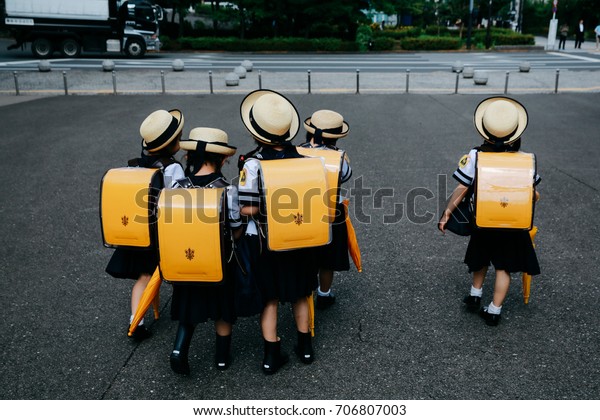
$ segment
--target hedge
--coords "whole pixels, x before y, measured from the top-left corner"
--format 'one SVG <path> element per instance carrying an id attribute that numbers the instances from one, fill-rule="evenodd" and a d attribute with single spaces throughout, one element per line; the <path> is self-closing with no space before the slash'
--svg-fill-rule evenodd
<path id="1" fill-rule="evenodd" d="M 356 43 L 351 41 L 344 41 L 334 38 L 318 38 L 314 39 L 300 38 L 270 38 L 250 39 L 207 37 L 195 38 L 183 37 L 176 40 L 181 49 L 203 50 L 244 51 L 294 51 L 298 52 L 307 51 L 327 51 L 331 52 L 340 51 L 355 51 L 358 49 Z"/>
<path id="2" fill-rule="evenodd" d="M 405 50 L 420 50 L 424 51 L 429 50 L 456 50 L 461 48 L 462 44 L 461 40 L 456 37 L 444 37 L 423 36 L 416 38 L 406 38 L 401 41 L 401 47 Z"/>
<path id="3" fill-rule="evenodd" d="M 421 33 L 421 28 L 415 27 L 405 27 L 397 29 L 388 29 L 376 31 L 373 32 L 373 38 L 379 38 L 383 37 L 387 38 L 391 38 L 399 40 L 409 37 L 418 37 Z"/>

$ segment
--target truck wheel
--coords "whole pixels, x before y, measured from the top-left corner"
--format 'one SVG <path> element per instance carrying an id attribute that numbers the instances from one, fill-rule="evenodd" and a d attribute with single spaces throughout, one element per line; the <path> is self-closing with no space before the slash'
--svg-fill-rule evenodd
<path id="1" fill-rule="evenodd" d="M 62 41 L 61 46 L 61 53 L 63 57 L 72 58 L 78 57 L 81 52 L 81 46 L 75 39 L 69 38 Z"/>
<path id="2" fill-rule="evenodd" d="M 36 38 L 32 43 L 31 49 L 34 56 L 39 58 L 43 58 L 43 59 L 51 57 L 53 53 L 53 48 L 52 44 L 49 39 L 45 38 Z"/>
<path id="3" fill-rule="evenodd" d="M 137 58 L 143 57 L 145 53 L 145 42 L 141 39 L 134 38 L 127 41 L 125 48 L 125 52 L 128 57 Z"/>

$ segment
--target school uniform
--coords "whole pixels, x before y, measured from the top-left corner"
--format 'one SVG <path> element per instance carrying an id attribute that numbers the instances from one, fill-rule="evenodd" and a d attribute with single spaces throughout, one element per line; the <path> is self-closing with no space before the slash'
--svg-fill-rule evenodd
<path id="1" fill-rule="evenodd" d="M 265 221 L 259 172 L 260 168 L 259 160 L 267 160 L 297 158 L 303 157 L 296 151 L 295 146 L 286 145 L 281 152 L 269 147 L 263 147 L 244 163 L 238 186 L 239 194 L 239 201 L 241 206 L 255 206 L 260 209 L 259 214 L 253 219 L 248 222 L 245 238 L 249 243 L 254 255 L 257 281 L 264 303 L 276 299 L 283 303 L 288 302 L 293 303 L 300 299 L 311 295 L 312 291 L 316 289 L 318 268 L 316 261 L 316 248 L 307 248 L 288 251 L 275 252 L 267 249 L 264 226 Z"/>
<path id="2" fill-rule="evenodd" d="M 348 242 L 345 210 L 343 202 L 343 197 L 340 190 L 337 196 L 335 217 L 331 227 L 332 239 L 329 244 L 317 248 L 317 259 L 319 268 L 336 271 L 349 271 L 350 265 L 348 251 Z M 347 159 L 344 158 L 340 172 L 340 185 L 348 181 L 352 175 L 352 170 Z M 314 147 L 309 143 L 304 143 L 301 147 L 321 149 L 340 150 L 336 147 L 323 145 Z"/>
<path id="3" fill-rule="evenodd" d="M 470 272 L 475 272 L 492 264 L 496 270 L 504 270 L 508 272 L 523 272 L 533 275 L 540 274 L 540 269 L 536 254 L 529 233 L 523 230 L 481 229 L 475 228 L 471 234 L 464 261 L 467 265 Z M 477 156 L 477 152 L 481 150 L 481 146 L 472 150 L 460 160 L 459 166 L 453 174 L 453 178 L 466 187 L 473 188 L 475 184 Z M 536 171 L 533 182 L 535 187 L 542 180 Z"/>
<path id="4" fill-rule="evenodd" d="M 158 252 L 154 246 L 149 249 L 119 248 L 115 250 L 105 270 L 111 276 L 117 278 L 123 278 L 137 280 L 143 274 L 151 275 L 155 270 L 158 265 Z M 167 158 L 142 154 L 141 158 L 129 160 L 128 166 L 148 168 L 162 168 L 164 184 L 166 188 L 172 188 L 176 185 L 176 180 L 185 177 L 184 172 L 182 167 L 173 157 Z"/>
<path id="5" fill-rule="evenodd" d="M 173 290 L 171 308 L 171 319 L 182 323 L 194 325 L 212 320 L 221 320 L 233 324 L 237 318 L 234 308 L 234 280 L 232 275 L 234 260 L 226 264 L 223 281 L 217 285 L 196 283 L 173 283 Z M 200 176 L 196 175 L 188 177 L 196 187 L 207 187 L 209 184 L 214 187 L 227 188 L 228 218 L 227 222 L 230 229 L 240 228 L 242 223 L 240 218 L 237 192 L 237 188 L 229 184 L 219 172 Z M 228 249 L 223 250 L 226 256 L 231 255 L 230 243 Z"/>

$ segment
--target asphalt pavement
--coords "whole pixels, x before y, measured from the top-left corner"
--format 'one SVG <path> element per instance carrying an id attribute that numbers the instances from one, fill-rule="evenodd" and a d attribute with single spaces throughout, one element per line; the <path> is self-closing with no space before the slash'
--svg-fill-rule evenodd
<path id="1" fill-rule="evenodd" d="M 102 246 L 98 209 L 100 180 L 107 169 L 123 165 L 139 153 L 139 124 L 152 110 L 178 108 L 185 113 L 184 137 L 194 126 L 212 126 L 227 130 L 231 143 L 244 153 L 254 147 L 240 120 L 239 106 L 244 94 L 1 96 L 0 201 L 0 303 L 3 319 L 1 326 L 0 400 L 353 400 L 357 399 L 420 400 L 518 399 L 597 400 L 600 393 L 600 343 L 598 266 L 600 195 L 598 134 L 599 94 L 568 93 L 515 95 L 528 109 L 530 121 L 522 149 L 536 153 L 542 182 L 534 223 L 540 228 L 536 241 L 542 274 L 533 279 L 530 302 L 523 303 L 521 281 L 515 274 L 499 327 L 489 327 L 476 315 L 465 312 L 461 302 L 471 283 L 463 260 L 467 239 L 449 234 L 442 236 L 435 227 L 440 209 L 456 183 L 450 177 L 461 156 L 480 142 L 472 123 L 473 109 L 487 95 L 325 94 L 288 93 L 304 119 L 320 107 L 338 110 L 350 124 L 350 135 L 339 143 L 350 155 L 353 172 L 351 187 L 352 210 L 365 268 L 336 275 L 334 286 L 339 301 L 333 307 L 316 315 L 315 362 L 308 367 L 293 358 L 278 374 L 268 377 L 261 372 L 262 344 L 257 317 L 239 319 L 234 328 L 231 369 L 220 373 L 212 366 L 214 331 L 210 323 L 197 328 L 190 351 L 191 377 L 181 377 L 171 372 L 168 360 L 177 325 L 169 319 L 171 285 L 162 284 L 160 319 L 145 318 L 155 336 L 139 344 L 126 337 L 132 281 L 113 279 L 103 271 L 113 251 Z M 289 306 L 280 307 L 280 333 L 285 351 L 291 353 L 296 336 Z M 484 289 L 484 301 L 490 301 L 492 281 L 490 277 Z M 224 169 L 229 178 L 236 176 L 235 163 Z M 361 200 L 354 193 L 358 188 L 369 190 Z"/>

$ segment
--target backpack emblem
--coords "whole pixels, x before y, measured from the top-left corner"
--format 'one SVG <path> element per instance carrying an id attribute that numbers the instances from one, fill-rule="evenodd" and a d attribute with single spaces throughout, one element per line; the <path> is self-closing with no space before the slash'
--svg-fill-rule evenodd
<path id="1" fill-rule="evenodd" d="M 185 254 L 187 259 L 191 261 L 194 257 L 194 250 L 190 248 L 189 248 L 185 250 Z"/>
<path id="2" fill-rule="evenodd" d="M 500 202 L 500 206 L 503 208 L 505 208 L 509 205 L 508 198 L 504 197 L 503 197 Z"/>
<path id="3" fill-rule="evenodd" d="M 295 220 L 294 221 L 297 225 L 301 225 L 303 222 L 303 218 L 302 214 L 298 212 L 297 214 L 293 215 Z"/>
<path id="4" fill-rule="evenodd" d="M 127 226 L 129 222 L 129 218 L 125 215 L 123 217 L 122 215 L 121 222 L 123 226 Z"/>

